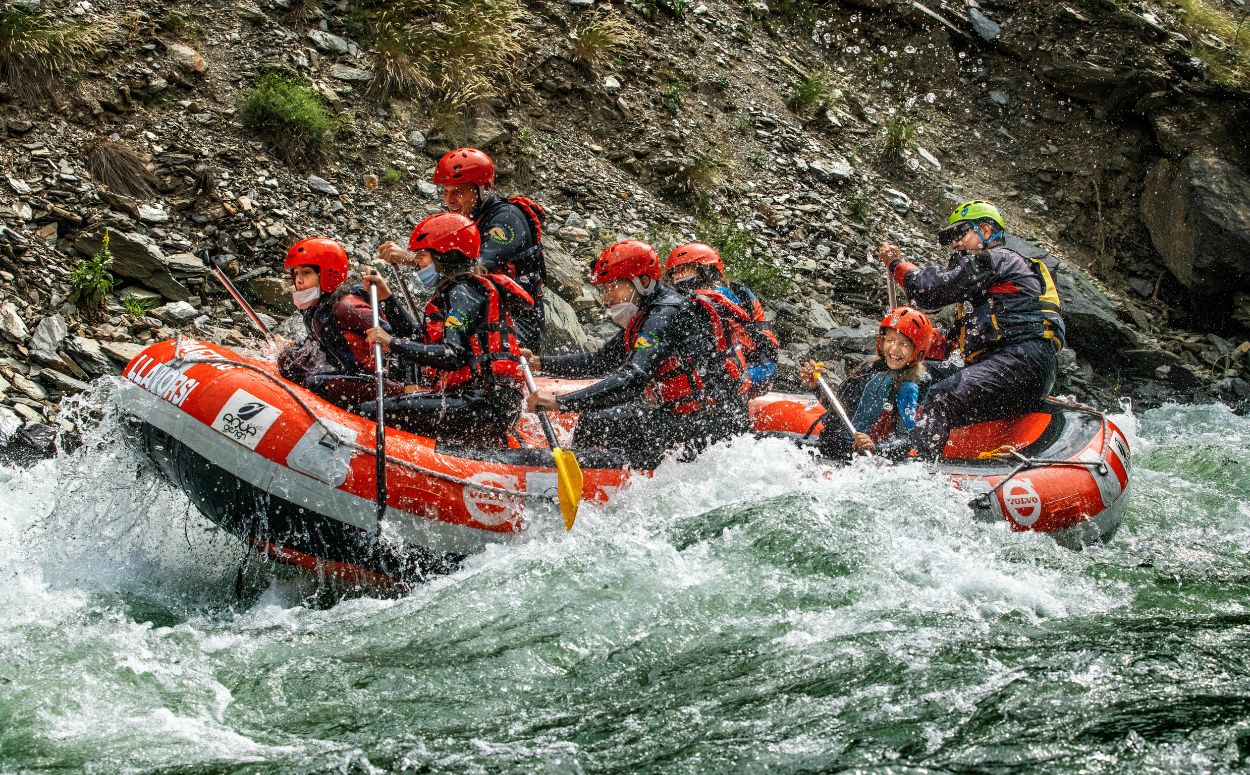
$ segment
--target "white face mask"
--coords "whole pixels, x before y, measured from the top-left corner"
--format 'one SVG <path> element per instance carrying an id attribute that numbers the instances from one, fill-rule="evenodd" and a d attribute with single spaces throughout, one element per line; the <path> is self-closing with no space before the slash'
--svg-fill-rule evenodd
<path id="1" fill-rule="evenodd" d="M 426 288 L 433 288 L 438 284 L 439 276 L 438 268 L 432 263 L 427 266 L 419 269 L 416 274 L 419 282 Z"/>
<path id="2" fill-rule="evenodd" d="M 615 324 L 622 328 L 627 327 L 629 323 L 639 311 L 638 305 L 632 302 L 624 302 L 612 305 L 608 309 L 608 313 Z"/>
<path id="3" fill-rule="evenodd" d="M 292 290 L 292 299 L 295 306 L 301 310 L 307 309 L 314 305 L 319 299 L 321 294 L 321 290 L 319 286 L 315 286 L 305 290 Z"/>

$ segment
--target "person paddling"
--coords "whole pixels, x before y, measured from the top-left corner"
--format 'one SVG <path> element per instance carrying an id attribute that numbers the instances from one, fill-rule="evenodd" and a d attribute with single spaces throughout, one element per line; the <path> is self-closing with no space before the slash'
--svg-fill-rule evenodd
<path id="1" fill-rule="evenodd" d="M 699 293 L 716 305 L 723 318 L 734 330 L 735 343 L 741 348 L 747 365 L 748 395 L 753 398 L 767 393 L 771 388 L 776 372 L 776 359 L 779 340 L 767 321 L 760 299 L 744 284 L 727 280 L 724 264 L 718 251 L 710 245 L 696 242 L 679 246 L 670 253 L 664 267 L 665 278 L 677 289 L 687 293 Z"/>
<path id="2" fill-rule="evenodd" d="M 519 369 L 520 350 L 514 330 L 513 310 L 530 306 L 534 300 L 511 278 L 503 274 L 475 275 L 474 262 L 480 254 L 480 237 L 473 220 L 455 213 L 439 213 L 416 224 L 408 245 L 416 263 L 428 262 L 436 268 L 440 278 L 425 309 L 423 329 L 395 300 L 381 275 L 366 275 L 365 284 L 375 286 L 388 314 L 396 320 L 397 337 L 381 326 L 365 332 L 368 343 L 378 343 L 401 360 L 423 367 L 434 387 L 428 391 L 414 391 L 386 400 L 384 410 L 389 425 L 430 437 L 484 446 L 503 446 L 521 411 L 523 378 Z M 367 403 L 360 408 L 364 414 L 374 410 L 375 404 Z"/>
<path id="3" fill-rule="evenodd" d="M 893 309 L 880 323 L 876 346 L 877 356 L 884 368 L 876 372 L 867 382 L 851 422 L 856 431 L 853 436 L 840 423 L 826 421 L 819 439 L 819 448 L 825 456 L 835 460 L 846 460 L 852 452 L 878 454 L 891 459 L 900 459 L 907 456 L 912 447 L 910 435 L 917 425 L 917 414 L 930 380 L 923 362 L 933 337 L 934 328 L 926 314 L 915 308 L 903 306 Z M 817 386 L 815 375 L 823 366 L 812 360 L 801 365 L 800 379 L 812 388 Z M 818 392 L 822 405 L 828 399 Z"/>
<path id="4" fill-rule="evenodd" d="M 604 377 L 593 385 L 559 397 L 543 392 L 529 394 L 527 408 L 581 413 L 574 437 L 574 447 L 620 448 L 654 454 L 676 449 L 691 457 L 709 444 L 749 430 L 743 361 L 729 341 L 727 329 L 714 305 L 704 299 L 687 297 L 661 281 L 660 261 L 654 247 L 644 242 L 626 239 L 603 250 L 591 269 L 591 283 L 601 288 L 603 302 L 620 331 L 597 352 L 543 357 L 524 350 L 533 368 L 560 377 Z"/>
<path id="5" fill-rule="evenodd" d="M 375 394 L 373 353 L 364 333 L 372 327 L 372 311 L 368 295 L 360 285 L 347 285 L 349 261 L 343 245 L 331 238 L 316 237 L 300 240 L 289 249 L 284 263 L 292 284 L 292 299 L 302 317 L 309 336 L 302 345 L 286 347 L 278 356 L 279 371 L 283 377 L 303 385 L 336 405 L 355 411 Z M 387 390 L 397 390 L 402 386 L 393 384 Z"/>
<path id="6" fill-rule="evenodd" d="M 904 259 L 898 247 L 886 243 L 879 248 L 878 257 L 916 305 L 932 309 L 951 304 L 959 304 L 958 339 L 966 366 L 950 376 L 934 383 L 929 391 L 922 416 L 911 436 L 918 452 L 924 459 L 934 459 L 942 452 L 952 427 L 1014 416 L 1036 410 L 1043 402 L 1056 381 L 1058 353 L 1065 343 L 1065 325 L 1060 313 L 1060 300 L 1049 270 L 1040 260 L 1026 258 L 1005 246 L 1005 221 L 999 209 L 986 200 L 971 200 L 958 206 L 937 238 L 954 252 L 947 266 L 922 268 Z"/>

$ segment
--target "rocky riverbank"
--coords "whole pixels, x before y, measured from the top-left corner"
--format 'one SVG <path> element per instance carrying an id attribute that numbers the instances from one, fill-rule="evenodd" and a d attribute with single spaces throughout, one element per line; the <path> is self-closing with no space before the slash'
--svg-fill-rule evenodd
<path id="1" fill-rule="evenodd" d="M 504 193 L 524 193 L 545 203 L 556 346 L 582 349 L 610 331 L 584 280 L 587 260 L 605 244 L 623 237 L 650 239 L 662 248 L 696 237 L 719 244 L 738 273 L 758 279 L 783 340 L 782 374 L 808 356 L 849 363 L 869 351 L 885 298 L 883 275 L 868 246 L 889 238 L 920 262 L 942 259 L 932 237 L 954 201 L 977 195 L 1003 205 L 1019 249 L 1050 257 L 1071 331 L 1060 390 L 1099 403 L 1250 399 L 1250 178 L 1247 174 L 1250 103 L 1244 90 L 1202 55 L 1212 47 L 1180 10 L 1143 3 L 975 3 L 955 10 L 939 2 L 534 2 L 513 19 L 523 53 L 494 95 L 449 113 L 418 98 L 381 100 L 369 93 L 377 61 L 356 6 L 208 1 L 190 18 L 155 2 L 25 2 L 19 7 L 90 23 L 107 32 L 94 57 L 35 95 L 1 84 L 0 179 L 0 437 L 46 450 L 61 399 L 121 366 L 147 343 L 184 333 L 236 346 L 255 344 L 246 320 L 203 267 L 202 250 L 219 256 L 250 298 L 278 322 L 292 313 L 280 266 L 287 245 L 306 235 L 334 236 L 361 262 L 441 204 L 430 177 L 437 156 L 460 144 L 478 145 L 497 158 Z M 297 166 L 277 158 L 271 140 L 246 128 L 239 105 L 262 73 L 277 69 L 305 82 L 341 123 L 325 157 Z M 100 249 L 107 232 L 115 283 L 100 314 L 89 314 L 71 301 L 70 274 Z M 624 26 L 625 42 L 596 58 L 579 48 L 589 27 L 607 17 Z M 141 169 L 120 174 L 106 162 L 138 157 Z"/>

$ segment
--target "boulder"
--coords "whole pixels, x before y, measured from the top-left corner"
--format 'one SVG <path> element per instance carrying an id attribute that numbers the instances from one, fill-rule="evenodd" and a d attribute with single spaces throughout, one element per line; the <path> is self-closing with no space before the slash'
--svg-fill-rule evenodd
<path id="1" fill-rule="evenodd" d="M 68 328 L 65 320 L 59 313 L 40 319 L 28 344 L 30 350 L 48 354 L 55 354 L 59 349 L 62 342 L 68 333 Z"/>
<path id="2" fill-rule="evenodd" d="M 20 344 L 25 343 L 29 336 L 29 331 L 16 306 L 13 302 L 7 301 L 0 305 L 0 335 L 12 342 Z"/>
<path id="3" fill-rule="evenodd" d="M 544 351 L 548 353 L 575 351 L 582 352 L 591 348 L 591 342 L 572 307 L 558 293 L 545 293 L 543 301 L 546 318 L 546 332 Z"/>
<path id="4" fill-rule="evenodd" d="M 158 292 L 166 299 L 186 301 L 191 295 L 189 289 L 175 278 L 161 250 L 151 238 L 138 233 L 126 233 L 110 231 L 109 247 L 113 257 L 112 274 L 136 280 Z M 74 249 L 86 256 L 94 255 L 101 249 L 104 229 L 83 233 L 74 241 Z"/>
<path id="5" fill-rule="evenodd" d="M 586 276 L 586 268 L 584 263 L 552 241 L 544 241 L 545 254 L 548 282 L 564 299 L 576 299 L 582 295 Z"/>
<path id="6" fill-rule="evenodd" d="M 100 346 L 101 350 L 108 356 L 115 361 L 121 364 L 126 364 L 139 354 L 146 348 L 143 345 L 132 342 L 102 342 Z"/>
<path id="7" fill-rule="evenodd" d="M 92 377 L 96 377 L 116 372 L 112 362 L 103 352 L 100 344 L 97 340 L 80 336 L 74 336 L 67 339 L 64 345 L 66 353 L 80 368 Z"/>
<path id="8" fill-rule="evenodd" d="M 14 440 L 17 434 L 22 427 L 23 421 L 15 412 L 4 406 L 0 406 L 0 447 L 4 447 Z"/>
<path id="9" fill-rule="evenodd" d="M 245 292 L 254 305 L 266 307 L 284 315 L 294 313 L 295 309 L 291 296 L 291 289 L 289 284 L 286 280 L 276 277 L 261 277 L 247 281 Z"/>
<path id="10" fill-rule="evenodd" d="M 1141 202 L 1142 217 L 1151 235 L 1152 241 L 1168 269 L 1184 287 L 1198 294 L 1212 294 L 1250 287 L 1250 176 L 1228 162 L 1211 156 L 1193 154 L 1180 161 L 1165 159 L 1157 161 L 1147 174 Z"/>

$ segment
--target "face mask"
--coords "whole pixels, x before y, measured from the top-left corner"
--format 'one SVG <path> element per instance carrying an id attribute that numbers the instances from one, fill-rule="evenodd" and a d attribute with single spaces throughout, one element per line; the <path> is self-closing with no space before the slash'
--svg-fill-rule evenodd
<path id="1" fill-rule="evenodd" d="M 427 266 L 419 269 L 416 274 L 418 280 L 425 288 L 432 288 L 437 284 L 439 277 L 438 268 L 432 263 Z"/>
<path id="2" fill-rule="evenodd" d="M 313 306 L 319 300 L 322 291 L 318 285 L 313 287 L 302 291 L 296 290 L 292 290 L 292 299 L 295 306 L 301 310 L 307 309 Z"/>
<path id="3" fill-rule="evenodd" d="M 640 308 L 632 302 L 623 302 L 617 304 L 611 305 L 608 309 L 609 314 L 614 323 L 621 328 L 625 328 L 637 313 Z"/>

